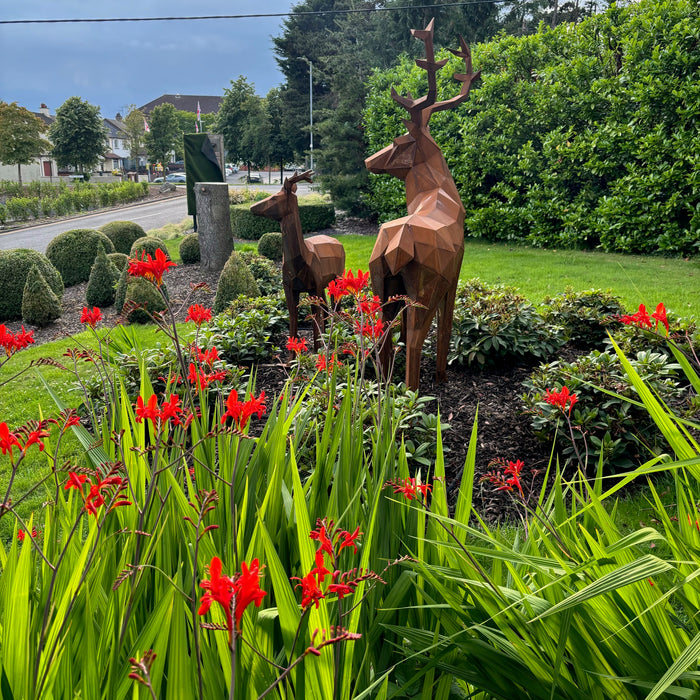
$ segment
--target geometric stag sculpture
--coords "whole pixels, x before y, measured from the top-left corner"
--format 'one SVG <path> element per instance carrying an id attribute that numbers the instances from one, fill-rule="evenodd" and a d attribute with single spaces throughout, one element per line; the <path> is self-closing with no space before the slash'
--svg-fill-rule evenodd
<path id="1" fill-rule="evenodd" d="M 373 290 L 382 302 L 385 321 L 390 322 L 399 311 L 399 303 L 386 303 L 394 295 L 404 295 L 421 306 L 409 305 L 402 313 L 402 337 L 406 345 L 406 385 L 413 390 L 419 389 L 421 350 L 436 313 L 438 317 L 437 340 L 437 381 L 445 381 L 447 360 L 457 285 L 464 251 L 464 207 L 441 150 L 430 135 L 428 124 L 432 112 L 453 108 L 467 99 L 472 83 L 479 78 L 480 72 L 473 73 L 470 50 L 461 36 L 461 49 L 451 53 L 465 59 L 466 72 L 452 76 L 462 83 L 460 93 L 455 97 L 440 102 L 436 101 L 436 74 L 448 60 L 435 61 L 433 45 L 433 19 L 424 30 L 411 30 L 412 34 L 424 42 L 426 58 L 417 60 L 417 65 L 427 71 L 428 91 L 426 96 L 416 99 L 399 96 L 392 87 L 392 99 L 407 110 L 409 118 L 403 120 L 409 132 L 394 139 L 393 143 L 365 160 L 366 167 L 373 173 L 387 173 L 405 181 L 408 215 L 385 223 L 381 226 L 369 263 Z M 392 345 L 388 338 L 380 352 L 381 367 L 388 368 Z"/>
<path id="2" fill-rule="evenodd" d="M 290 320 L 290 337 L 296 337 L 298 326 L 298 308 L 300 293 L 307 293 L 320 298 L 325 298 L 325 289 L 332 280 L 344 276 L 345 252 L 341 243 L 336 239 L 326 235 L 317 235 L 304 239 L 300 219 L 296 194 L 297 182 L 302 181 L 312 182 L 312 170 L 285 179 L 282 189 L 277 193 L 251 206 L 250 210 L 253 214 L 279 221 L 282 235 L 283 247 L 283 260 L 282 264 L 283 284 Z M 317 349 L 319 328 L 324 329 L 323 311 L 319 305 L 312 305 L 314 350 Z"/>

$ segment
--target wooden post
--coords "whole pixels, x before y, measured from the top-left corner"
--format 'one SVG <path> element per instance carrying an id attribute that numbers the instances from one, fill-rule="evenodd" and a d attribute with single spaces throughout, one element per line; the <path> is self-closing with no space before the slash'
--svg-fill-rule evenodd
<path id="1" fill-rule="evenodd" d="M 230 221 L 230 210 L 228 184 L 219 182 L 201 182 L 194 185 L 196 204 L 201 265 L 204 270 L 221 270 L 233 251 L 233 240 Z"/>

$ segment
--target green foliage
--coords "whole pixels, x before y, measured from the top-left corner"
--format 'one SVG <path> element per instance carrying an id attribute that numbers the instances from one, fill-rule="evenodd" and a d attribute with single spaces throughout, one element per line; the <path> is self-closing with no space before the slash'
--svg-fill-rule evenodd
<path id="1" fill-rule="evenodd" d="M 179 246 L 179 255 L 182 263 L 186 265 L 200 262 L 200 250 L 198 237 L 198 233 L 192 233 L 184 236 Z"/>
<path id="2" fill-rule="evenodd" d="M 23 107 L 18 106 L 16 102 L 9 104 L 0 100 L 0 162 L 7 165 L 18 165 L 19 186 L 22 186 L 21 165 L 31 164 L 41 154 L 49 152 L 52 145 L 40 136 L 45 129 L 43 121 Z"/>
<path id="3" fill-rule="evenodd" d="M 231 80 L 230 88 L 225 88 L 224 95 L 217 117 L 215 125 L 216 133 L 222 134 L 224 138 L 224 147 L 229 161 L 237 162 L 248 158 L 248 154 L 241 147 L 241 137 L 247 126 L 249 113 L 260 98 L 256 95 L 254 86 L 248 82 L 244 76 L 240 75 L 237 80 Z"/>
<path id="4" fill-rule="evenodd" d="M 96 257 L 91 270 L 86 291 L 86 304 L 90 307 L 104 307 L 112 305 L 115 299 L 115 288 L 120 276 L 120 272 L 109 260 L 101 243 L 99 243 Z M 114 255 L 119 255 L 119 253 L 114 253 Z"/>
<path id="5" fill-rule="evenodd" d="M 553 297 L 545 297 L 540 312 L 546 322 L 552 326 L 557 326 L 563 329 L 566 340 L 577 347 L 590 348 L 600 345 L 607 336 L 607 327 L 617 317 L 626 313 L 619 297 L 610 290 L 600 290 L 594 289 L 578 292 L 569 287 L 563 293 Z"/>
<path id="6" fill-rule="evenodd" d="M 153 323 L 156 315 L 164 311 L 167 307 L 166 302 L 156 286 L 143 277 L 127 277 L 124 303 L 122 309 L 128 321 L 132 323 Z M 162 288 L 167 295 L 167 290 L 164 283 Z"/>
<path id="7" fill-rule="evenodd" d="M 265 296 L 278 293 L 282 290 L 282 275 L 281 268 L 266 257 L 257 254 L 253 252 L 244 252 L 240 253 L 241 258 L 247 265 L 256 281 L 260 295 Z"/>
<path id="8" fill-rule="evenodd" d="M 56 111 L 56 117 L 49 129 L 48 136 L 53 145 L 52 154 L 59 167 L 72 166 L 87 177 L 107 147 L 107 133 L 99 113 L 99 107 L 92 105 L 78 97 L 70 97 Z"/>
<path id="9" fill-rule="evenodd" d="M 100 227 L 100 231 L 109 237 L 113 244 L 116 252 L 120 253 L 129 254 L 132 246 L 136 240 L 146 236 L 146 232 L 139 224 L 129 221 L 113 221 Z"/>
<path id="10" fill-rule="evenodd" d="M 8 249 L 0 252 L 0 284 L 2 288 L 2 294 L 0 294 L 0 321 L 14 320 L 22 317 L 22 299 L 27 278 L 31 267 L 36 266 L 43 277 L 59 300 L 62 298 L 64 286 L 61 275 L 44 254 L 30 249 Z"/>
<path id="11" fill-rule="evenodd" d="M 128 260 L 129 258 L 127 254 L 116 252 L 118 253 L 113 253 L 107 254 L 107 257 L 110 262 L 121 274 L 124 268 L 128 266 Z"/>
<path id="12" fill-rule="evenodd" d="M 246 188 L 229 189 L 229 200 L 231 205 L 256 202 L 266 198 L 269 194 L 267 191 L 259 189 L 254 189 L 246 187 Z"/>
<path id="13" fill-rule="evenodd" d="M 131 278 L 128 274 L 129 265 L 125 264 L 121 271 L 115 290 L 115 300 L 114 302 L 117 313 L 121 313 L 125 303 L 127 287 L 128 282 Z"/>
<path id="14" fill-rule="evenodd" d="M 22 317 L 25 322 L 38 326 L 43 326 L 53 321 L 61 316 L 61 302 L 42 275 L 37 265 L 32 265 L 27 276 L 22 298 Z"/>
<path id="15" fill-rule="evenodd" d="M 169 103 L 164 103 L 155 107 L 149 116 L 149 123 L 150 131 L 143 137 L 150 162 L 160 162 L 166 168 L 170 158 L 170 153 L 178 148 L 181 135 L 175 107 Z"/>
<path id="16" fill-rule="evenodd" d="M 168 249 L 164 242 L 158 238 L 148 235 L 136 240 L 131 247 L 129 254 L 130 259 L 137 257 L 140 259 L 144 253 L 154 257 L 158 249 L 162 250 L 168 259 L 170 259 Z"/>
<path id="17" fill-rule="evenodd" d="M 266 232 L 280 232 L 279 222 L 260 216 L 256 216 L 250 212 L 250 204 L 236 204 L 230 207 L 232 233 L 235 238 L 247 240 L 259 240 Z M 310 195 L 297 198 L 302 229 L 303 234 L 322 230 L 331 227 L 335 222 L 335 210 L 333 204 L 316 195 Z"/>
<path id="18" fill-rule="evenodd" d="M 547 324 L 532 305 L 512 287 L 497 286 L 489 287 L 477 279 L 473 279 L 458 287 L 449 355 L 449 364 L 471 365 L 476 364 L 480 366 L 497 364 L 513 358 L 536 358 L 543 359 L 554 353 L 565 341 L 559 328 Z"/>
<path id="19" fill-rule="evenodd" d="M 256 282 L 249 268 L 239 254 L 234 251 L 229 258 L 224 267 L 219 278 L 213 309 L 214 313 L 218 314 L 225 310 L 230 302 L 240 295 L 251 296 L 259 296 L 259 290 Z"/>
<path id="20" fill-rule="evenodd" d="M 202 342 L 208 347 L 216 346 L 220 357 L 228 363 L 234 365 L 269 361 L 280 350 L 272 341 L 274 327 L 286 324 L 274 312 L 261 309 L 250 309 L 241 313 L 235 314 L 222 313 L 218 315 L 201 329 Z"/>
<path id="21" fill-rule="evenodd" d="M 269 232 L 262 235 L 258 241 L 257 250 L 260 255 L 265 257 L 274 262 L 281 262 L 283 258 L 283 244 L 281 232 Z"/>
<path id="22" fill-rule="evenodd" d="M 542 26 L 536 35 L 521 37 L 504 36 L 474 48 L 474 66 L 483 72 L 468 101 L 456 110 L 434 115 L 430 131 L 442 149 L 467 208 L 466 234 L 491 240 L 522 241 L 538 246 L 591 248 L 638 253 L 696 254 L 699 239 L 696 112 L 687 106 L 697 102 L 696 88 L 700 77 L 700 57 L 694 49 L 698 31 L 697 5 L 691 0 L 644 0 L 622 8 L 614 7 L 577 25 L 562 25 L 551 30 Z M 400 93 L 424 94 L 424 73 L 406 58 L 395 68 L 372 76 L 365 121 L 371 153 L 386 145 L 405 130 L 398 119 L 405 114 L 389 97 L 392 85 Z M 386 176 L 371 176 L 371 206 L 383 221 L 404 213 L 401 183 Z M 455 93 L 452 74 L 460 71 L 459 61 L 454 57 L 438 76 L 438 100 Z"/>
<path id="23" fill-rule="evenodd" d="M 91 229 L 72 229 L 58 235 L 50 241 L 47 247 L 46 255 L 62 276 L 64 285 L 67 287 L 88 281 L 93 263 L 97 254 L 98 244 L 102 244 L 106 252 L 111 253 L 115 252 L 112 242 L 104 233 Z"/>
<path id="24" fill-rule="evenodd" d="M 532 426 L 540 437 L 547 440 L 555 438 L 567 462 L 577 464 L 580 455 L 584 472 L 591 473 L 602 454 L 608 473 L 632 468 L 664 450 L 664 438 L 645 409 L 639 405 L 637 393 L 628 379 L 615 353 L 595 350 L 573 362 L 559 361 L 540 366 L 524 383 L 526 392 L 523 398 L 525 408 L 532 416 Z M 648 350 L 638 350 L 630 363 L 662 401 L 679 411 L 688 396 L 688 389 L 677 380 L 680 366 L 665 354 Z M 561 410 L 545 402 L 546 389 L 559 390 L 564 385 L 578 397 L 570 417 L 573 429 L 569 429 Z"/>

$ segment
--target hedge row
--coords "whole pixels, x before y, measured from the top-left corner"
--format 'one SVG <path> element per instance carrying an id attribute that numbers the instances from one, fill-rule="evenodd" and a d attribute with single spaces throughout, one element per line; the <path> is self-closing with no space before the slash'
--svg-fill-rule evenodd
<path id="1" fill-rule="evenodd" d="M 469 99 L 456 110 L 435 113 L 429 125 L 446 158 L 466 206 L 466 234 L 491 240 L 519 241 L 538 246 L 593 248 L 630 253 L 697 254 L 700 250 L 700 214 L 698 105 L 700 17 L 696 0 L 641 0 L 623 8 L 616 6 L 577 25 L 564 24 L 552 30 L 543 26 L 537 34 L 525 37 L 503 36 L 473 47 L 473 64 L 482 77 L 473 87 Z M 406 57 L 397 67 L 376 73 L 370 80 L 364 121 L 371 154 L 406 130 L 400 119 L 407 114 L 390 98 L 392 86 L 401 94 L 425 95 L 425 73 Z M 405 214 L 404 183 L 384 175 L 371 177 L 370 205 L 383 221 Z M 452 76 L 463 71 L 464 63 L 453 57 L 438 75 L 438 100 L 454 95 L 458 87 Z"/>
<path id="2" fill-rule="evenodd" d="M 253 215 L 250 211 L 250 203 L 232 205 L 230 209 L 231 215 L 231 226 L 233 237 L 238 239 L 259 240 L 264 233 L 280 231 L 279 222 L 259 216 Z M 317 194 L 298 198 L 300 219 L 303 233 L 308 233 L 322 230 L 335 225 L 335 211 L 332 203 L 324 201 Z"/>

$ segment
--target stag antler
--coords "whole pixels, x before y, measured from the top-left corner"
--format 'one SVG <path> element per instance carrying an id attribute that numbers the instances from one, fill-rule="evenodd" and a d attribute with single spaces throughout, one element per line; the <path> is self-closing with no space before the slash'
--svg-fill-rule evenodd
<path id="1" fill-rule="evenodd" d="M 296 173 L 292 176 L 285 179 L 283 186 L 285 190 L 290 191 L 293 185 L 300 181 L 305 181 L 311 183 L 313 182 L 312 178 L 313 172 L 312 170 L 308 170 L 301 173 Z"/>
<path id="2" fill-rule="evenodd" d="M 418 124 L 422 123 L 426 124 L 433 112 L 448 109 L 458 105 L 468 97 L 472 83 L 480 78 L 480 71 L 473 73 L 472 68 L 471 52 L 463 37 L 460 35 L 460 50 L 449 50 L 453 55 L 464 58 L 466 72 L 462 74 L 454 74 L 453 78 L 462 83 L 460 93 L 454 97 L 437 103 L 436 73 L 446 64 L 448 60 L 435 61 L 433 43 L 434 17 L 424 30 L 411 30 L 412 35 L 425 43 L 426 59 L 416 59 L 416 64 L 428 73 L 428 93 L 423 97 L 414 100 L 409 92 L 406 97 L 401 97 L 392 86 L 392 99 L 406 109 L 410 115 L 410 121 Z"/>

